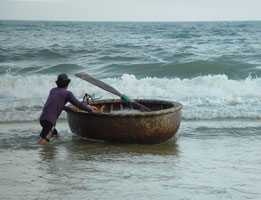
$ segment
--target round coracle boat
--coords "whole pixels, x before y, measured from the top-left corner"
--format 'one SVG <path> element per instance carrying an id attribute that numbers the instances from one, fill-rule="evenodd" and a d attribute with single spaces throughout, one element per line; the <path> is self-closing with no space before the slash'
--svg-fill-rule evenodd
<path id="1" fill-rule="evenodd" d="M 175 135 L 179 128 L 181 120 L 181 111 L 182 105 L 179 103 L 170 101 L 152 100 L 140 100 L 134 100 L 152 110 L 149 112 L 142 112 L 139 107 L 128 102 L 120 100 L 105 100 L 91 101 L 89 105 L 95 106 L 100 109 L 104 109 L 104 113 L 99 114 L 86 112 L 78 110 L 74 111 L 68 111 L 67 114 L 69 126 L 72 132 L 79 136 L 91 139 L 100 140 L 110 142 L 152 144 L 160 143 L 168 140 Z"/>

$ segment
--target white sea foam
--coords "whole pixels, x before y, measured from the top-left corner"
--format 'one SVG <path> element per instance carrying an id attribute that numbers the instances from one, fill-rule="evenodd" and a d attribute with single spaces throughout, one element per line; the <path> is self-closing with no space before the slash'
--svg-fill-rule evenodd
<path id="1" fill-rule="evenodd" d="M 261 110 L 260 106 L 261 100 L 261 78 L 256 78 L 248 77 L 244 80 L 231 80 L 225 75 L 215 75 L 201 76 L 190 79 L 185 79 L 173 78 L 175 79 L 149 77 L 141 79 L 137 79 L 134 75 L 123 74 L 121 78 L 110 78 L 102 80 L 131 98 L 160 99 L 182 102 L 183 106 L 183 119 L 202 119 L 225 118 L 250 118 L 257 119 L 261 118 Z M 55 86 L 56 75 L 41 75 L 13 76 L 8 74 L 0 77 L 0 122 L 21 121 L 35 120 L 38 119 L 43 105 L 48 95 L 50 89 Z M 71 76 L 72 81 L 69 88 L 80 101 L 86 91 L 90 95 L 104 99 L 107 98 L 118 98 L 118 97 L 94 86 L 78 78 Z"/>

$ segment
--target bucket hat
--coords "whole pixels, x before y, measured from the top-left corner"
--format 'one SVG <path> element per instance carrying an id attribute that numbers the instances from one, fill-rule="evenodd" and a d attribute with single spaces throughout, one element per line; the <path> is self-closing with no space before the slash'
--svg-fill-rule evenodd
<path id="1" fill-rule="evenodd" d="M 65 87 L 70 83 L 71 79 L 69 79 L 67 75 L 63 73 L 61 74 L 59 74 L 57 78 L 56 83 L 58 87 Z"/>

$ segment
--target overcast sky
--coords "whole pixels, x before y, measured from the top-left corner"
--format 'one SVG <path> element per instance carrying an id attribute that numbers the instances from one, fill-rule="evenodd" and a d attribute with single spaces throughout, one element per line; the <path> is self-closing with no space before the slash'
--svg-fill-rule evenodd
<path id="1" fill-rule="evenodd" d="M 253 20 L 261 20 L 261 0 L 0 0 L 0 19 L 39 20 L 91 21 L 200 21 Z"/>

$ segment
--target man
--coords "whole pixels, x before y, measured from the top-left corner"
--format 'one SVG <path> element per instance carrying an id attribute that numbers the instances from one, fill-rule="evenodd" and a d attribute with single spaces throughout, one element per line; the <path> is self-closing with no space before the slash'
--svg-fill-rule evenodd
<path id="1" fill-rule="evenodd" d="M 87 105 L 77 100 L 73 94 L 73 93 L 67 90 L 69 84 L 71 80 L 70 80 L 66 74 L 59 74 L 56 81 L 57 87 L 50 90 L 50 92 L 40 117 L 40 123 L 42 127 L 42 130 L 40 134 L 40 140 L 37 144 L 43 144 L 49 142 L 49 139 L 46 137 L 51 134 L 52 137 L 58 137 L 58 133 L 56 129 L 54 128 L 56 124 L 56 122 L 62 111 L 63 110 L 67 111 L 72 110 L 70 107 L 64 105 L 68 102 L 69 102 L 76 107 L 91 113 L 94 112 L 99 112 L 99 111 L 96 107 Z"/>

